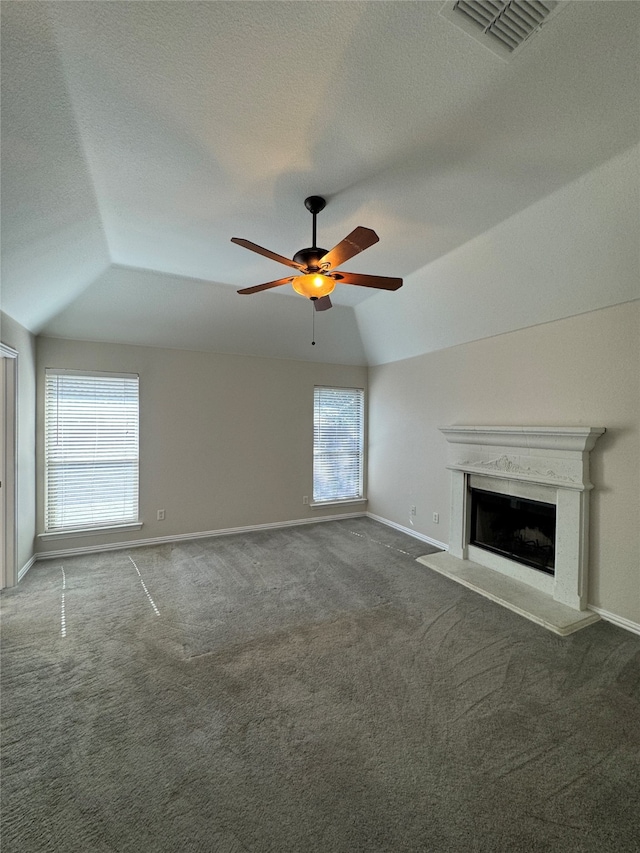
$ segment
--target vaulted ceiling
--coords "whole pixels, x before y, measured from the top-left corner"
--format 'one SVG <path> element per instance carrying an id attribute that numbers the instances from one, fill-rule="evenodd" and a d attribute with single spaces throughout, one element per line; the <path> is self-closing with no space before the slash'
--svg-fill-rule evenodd
<path id="1" fill-rule="evenodd" d="M 357 363 L 368 360 L 358 330 L 358 306 L 404 296 L 339 285 L 332 297 L 335 308 L 314 317 L 323 346 L 309 350 L 313 310 L 288 287 L 241 297 L 234 290 L 286 275 L 286 268 L 230 243 L 230 237 L 242 236 L 288 257 L 311 242 L 311 217 L 302 204 L 307 195 L 322 194 L 329 202 L 318 218 L 318 243 L 330 248 L 359 224 L 375 229 L 381 241 L 344 265 L 348 270 L 408 279 L 430 264 L 638 142 L 640 2 L 570 2 L 507 63 L 441 15 L 442 2 L 81 2 L 18 2 L 2 2 L 2 309 L 31 331 L 75 338 Z"/>

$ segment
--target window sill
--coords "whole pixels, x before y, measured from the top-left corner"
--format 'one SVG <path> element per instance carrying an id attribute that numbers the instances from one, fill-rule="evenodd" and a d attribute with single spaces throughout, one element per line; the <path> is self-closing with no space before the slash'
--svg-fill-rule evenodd
<path id="1" fill-rule="evenodd" d="M 109 525 L 103 527 L 79 528 L 51 531 L 38 534 L 37 538 L 47 541 L 62 538 L 75 538 L 96 535 L 124 530 L 136 530 L 141 529 L 143 525 L 142 521 L 129 523 Z"/>
<path id="2" fill-rule="evenodd" d="M 314 508 L 318 508 L 330 506 L 335 506 L 348 504 L 363 503 L 367 503 L 367 498 L 363 497 L 362 498 L 350 499 L 339 499 L 326 501 L 316 502 L 312 502 L 308 505 Z"/>

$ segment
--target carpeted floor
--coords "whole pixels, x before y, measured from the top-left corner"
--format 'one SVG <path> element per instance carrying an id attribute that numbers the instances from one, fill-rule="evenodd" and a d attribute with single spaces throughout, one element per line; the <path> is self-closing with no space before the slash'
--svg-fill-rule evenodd
<path id="1" fill-rule="evenodd" d="M 602 622 L 562 639 L 425 568 L 414 559 L 429 550 L 423 543 L 369 519 L 363 518 L 37 563 L 18 588 L 2 594 L 2 853 L 121 851 L 140 853 L 355 853 L 543 851 L 640 851 L 640 638 Z"/>

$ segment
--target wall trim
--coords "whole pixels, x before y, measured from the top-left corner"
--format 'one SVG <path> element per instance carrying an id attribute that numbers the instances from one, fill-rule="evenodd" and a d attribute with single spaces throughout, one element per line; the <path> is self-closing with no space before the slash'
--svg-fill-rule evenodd
<path id="1" fill-rule="evenodd" d="M 305 519 L 300 519 L 282 522 L 277 522 L 207 531 L 173 535 L 114 543 L 56 550 L 55 551 L 39 552 L 35 557 L 38 561 L 98 552 L 117 550 L 189 540 L 252 532 L 347 519 L 366 516 L 365 512 L 356 512 Z"/>
<path id="2" fill-rule="evenodd" d="M 18 584 L 22 580 L 32 566 L 34 565 L 38 558 L 38 555 L 34 554 L 27 562 L 18 572 Z"/>
<path id="3" fill-rule="evenodd" d="M 640 623 L 637 623 L 598 607 L 588 604 L 587 609 L 596 613 L 600 616 L 602 620 L 610 622 L 618 627 L 636 634 L 640 636 Z"/>
<path id="4" fill-rule="evenodd" d="M 0 357 L 13 359 L 17 358 L 19 354 L 17 350 L 5 344 L 0 341 Z"/>
<path id="5" fill-rule="evenodd" d="M 449 551 L 449 545 L 422 534 L 409 527 L 404 526 L 367 511 L 366 516 L 372 519 L 412 536 L 412 537 L 425 542 L 444 551 Z"/>
<path id="6" fill-rule="evenodd" d="M 16 585 L 19 579 L 17 570 L 18 530 L 17 508 L 18 504 L 18 412 L 19 408 L 18 391 L 18 351 L 0 342 L 0 368 L 3 372 L 3 404 L 5 415 L 3 445 L 0 450 L 3 455 L 4 482 L 2 487 L 4 494 L 4 517 L 1 521 L 4 534 L 4 540 L 0 547 L 4 548 L 3 559 L 4 576 L 1 580 L 0 586 L 12 587 Z"/>
<path id="7" fill-rule="evenodd" d="M 58 529 L 37 534 L 37 538 L 43 541 L 54 541 L 66 538 L 80 538 L 95 535 L 99 535 L 126 530 L 140 530 L 143 526 L 143 521 L 130 522 L 132 523 L 114 524 L 107 525 L 100 527 L 93 527 L 81 529 Z"/>

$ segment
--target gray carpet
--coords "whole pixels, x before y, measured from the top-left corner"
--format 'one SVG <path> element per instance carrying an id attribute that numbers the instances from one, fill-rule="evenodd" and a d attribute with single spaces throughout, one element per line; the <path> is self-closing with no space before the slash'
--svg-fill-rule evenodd
<path id="1" fill-rule="evenodd" d="M 308 853 L 491 851 L 640 851 L 640 638 L 602 621 L 564 640 L 423 567 L 414 559 L 429 550 L 423 543 L 365 518 L 37 563 L 19 587 L 2 595 L 2 853 L 117 851 L 209 851 L 216 853 Z"/>

